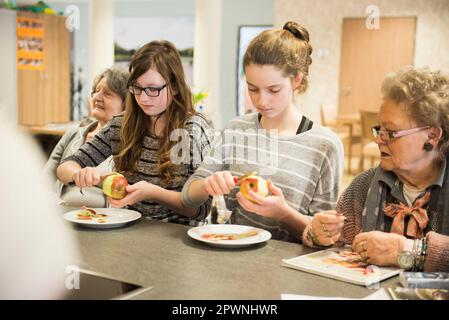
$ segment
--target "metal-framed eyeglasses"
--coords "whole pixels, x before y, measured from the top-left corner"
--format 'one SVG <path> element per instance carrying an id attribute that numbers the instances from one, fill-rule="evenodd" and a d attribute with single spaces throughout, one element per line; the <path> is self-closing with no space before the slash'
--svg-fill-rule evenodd
<path id="1" fill-rule="evenodd" d="M 372 134 L 374 138 L 375 138 L 379 137 L 382 141 L 387 142 L 385 141 L 390 141 L 397 138 L 408 135 L 430 128 L 430 126 L 426 126 L 414 128 L 398 131 L 383 129 L 381 129 L 381 126 L 376 126 L 371 128 Z"/>
<path id="2" fill-rule="evenodd" d="M 167 84 L 162 85 L 164 86 L 158 87 L 141 87 L 136 85 L 132 85 L 128 87 L 128 90 L 134 95 L 139 95 L 144 91 L 147 96 L 152 97 L 158 97 L 163 89 L 166 88 Z"/>

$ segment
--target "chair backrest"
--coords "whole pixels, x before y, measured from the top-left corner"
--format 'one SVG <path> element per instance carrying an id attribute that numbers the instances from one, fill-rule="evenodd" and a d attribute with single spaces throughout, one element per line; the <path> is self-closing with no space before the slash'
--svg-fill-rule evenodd
<path id="1" fill-rule="evenodd" d="M 361 120 L 362 139 L 364 144 L 368 143 L 374 140 L 373 136 L 372 135 L 371 128 L 379 124 L 378 123 L 377 117 L 378 113 L 377 111 L 367 110 L 360 110 Z"/>
<path id="2" fill-rule="evenodd" d="M 332 104 L 321 103 L 320 107 L 320 111 L 321 123 L 324 126 L 331 127 L 335 127 L 337 123 L 336 119 L 337 117 L 337 111 L 336 107 Z"/>

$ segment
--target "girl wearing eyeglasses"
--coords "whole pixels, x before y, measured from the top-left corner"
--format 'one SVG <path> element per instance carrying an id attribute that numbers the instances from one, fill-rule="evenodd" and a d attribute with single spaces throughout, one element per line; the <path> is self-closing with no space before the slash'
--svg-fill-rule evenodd
<path id="1" fill-rule="evenodd" d="M 109 199 L 110 203 L 117 208 L 127 206 L 147 216 L 167 222 L 174 222 L 194 225 L 203 218 L 208 211 L 208 201 L 203 206 L 194 209 L 184 207 L 181 202 L 180 192 L 185 182 L 201 162 L 213 139 L 213 132 L 204 118 L 193 110 L 191 92 L 186 82 L 180 56 L 174 45 L 167 41 L 153 41 L 140 48 L 133 57 L 129 69 L 131 74 L 128 83 L 129 92 L 126 100 L 125 111 L 111 120 L 93 139 L 59 167 L 57 173 L 60 180 L 66 184 L 72 181 L 81 188 L 99 184 L 103 178 L 95 167 L 107 157 L 113 154 L 116 171 L 124 174 L 129 183 L 126 197 L 120 200 Z"/>
<path id="2" fill-rule="evenodd" d="M 449 77 L 438 72 L 408 67 L 387 77 L 382 84 L 383 101 L 378 114 L 379 126 L 373 128 L 373 135 L 380 151 L 380 165 L 364 172 L 357 176 L 340 198 L 336 210 L 317 214 L 304 233 L 304 242 L 311 246 L 326 247 L 341 239 L 351 246 L 367 263 L 383 266 L 391 266 L 413 271 L 434 271 L 449 272 L 449 180 L 448 176 L 449 124 Z"/>
<path id="3" fill-rule="evenodd" d="M 184 205 L 193 207 L 201 205 L 210 196 L 225 196 L 227 209 L 232 212 L 230 219 L 231 223 L 258 227 L 269 231 L 274 239 L 296 242 L 301 241 L 302 231 L 314 213 L 333 208 L 336 204 L 343 167 L 343 146 L 337 136 L 328 129 L 314 123 L 304 115 L 298 106 L 297 95 L 304 93 L 308 86 L 308 76 L 312 50 L 309 40 L 309 32 L 302 26 L 293 22 L 287 22 L 283 28 L 264 31 L 250 42 L 244 57 L 244 70 L 250 98 L 258 112 L 236 118 L 228 124 L 210 155 L 185 185 L 182 193 Z M 266 197 L 260 196 L 249 190 L 250 201 L 239 191 L 238 178 L 254 171 L 263 178 L 269 179 L 268 188 L 271 194 Z"/>

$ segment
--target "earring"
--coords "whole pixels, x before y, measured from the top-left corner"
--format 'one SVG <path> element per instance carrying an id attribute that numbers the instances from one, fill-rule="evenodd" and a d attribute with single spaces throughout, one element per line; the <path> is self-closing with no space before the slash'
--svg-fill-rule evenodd
<path id="1" fill-rule="evenodd" d="M 432 151 L 434 146 L 430 143 L 429 142 L 425 142 L 423 146 L 423 151 L 424 149 L 427 153 L 428 152 Z"/>

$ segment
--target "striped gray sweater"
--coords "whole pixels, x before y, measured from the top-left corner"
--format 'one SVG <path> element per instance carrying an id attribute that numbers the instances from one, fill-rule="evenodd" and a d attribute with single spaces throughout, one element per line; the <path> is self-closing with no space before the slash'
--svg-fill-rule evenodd
<path id="1" fill-rule="evenodd" d="M 217 171 L 229 170 L 233 176 L 240 176 L 248 172 L 256 171 L 261 176 L 267 179 L 271 179 L 274 184 L 282 189 L 287 203 L 296 210 L 305 215 L 312 215 L 319 211 L 334 209 L 338 198 L 340 181 L 343 173 L 343 147 L 341 141 L 332 131 L 319 125 L 314 124 L 310 130 L 298 134 L 290 138 L 278 138 L 272 134 L 267 135 L 261 125 L 257 113 L 241 116 L 231 121 L 216 140 L 210 153 L 195 173 L 186 183 L 183 189 L 182 196 L 185 206 L 194 207 L 201 203 L 194 203 L 188 196 L 187 191 L 191 182 L 197 179 L 206 177 Z M 237 187 L 229 195 L 225 196 L 227 208 L 233 211 L 230 223 L 255 226 L 270 231 L 274 239 L 290 241 L 299 241 L 300 236 L 290 234 L 286 227 L 275 219 L 263 217 L 251 212 L 246 212 L 238 203 L 236 199 Z"/>
<path id="2" fill-rule="evenodd" d="M 187 120 L 185 133 L 188 133 L 189 149 L 189 158 L 180 164 L 175 166 L 172 173 L 173 179 L 169 184 L 163 186 L 165 189 L 180 192 L 184 184 L 187 180 L 195 171 L 203 159 L 203 157 L 210 149 L 213 138 L 213 131 L 202 117 L 195 115 Z M 123 119 L 123 114 L 116 116 L 107 124 L 102 129 L 91 141 L 85 144 L 75 153 L 63 161 L 73 160 L 77 162 L 83 167 L 94 167 L 101 163 L 111 155 L 117 155 L 120 150 L 120 130 Z M 140 158 L 137 164 L 137 171 L 126 177 L 130 185 L 143 180 L 153 184 L 161 186 L 161 177 L 157 169 L 157 152 L 160 145 L 160 141 L 156 136 L 148 134 L 145 138 L 144 145 Z M 131 209 L 139 211 L 145 216 L 167 222 L 174 222 L 183 224 L 196 225 L 206 216 L 210 209 L 210 200 L 200 207 L 198 216 L 194 219 L 190 219 L 181 215 L 177 214 L 170 209 L 152 201 L 142 201 L 133 205 L 127 206 Z"/>

